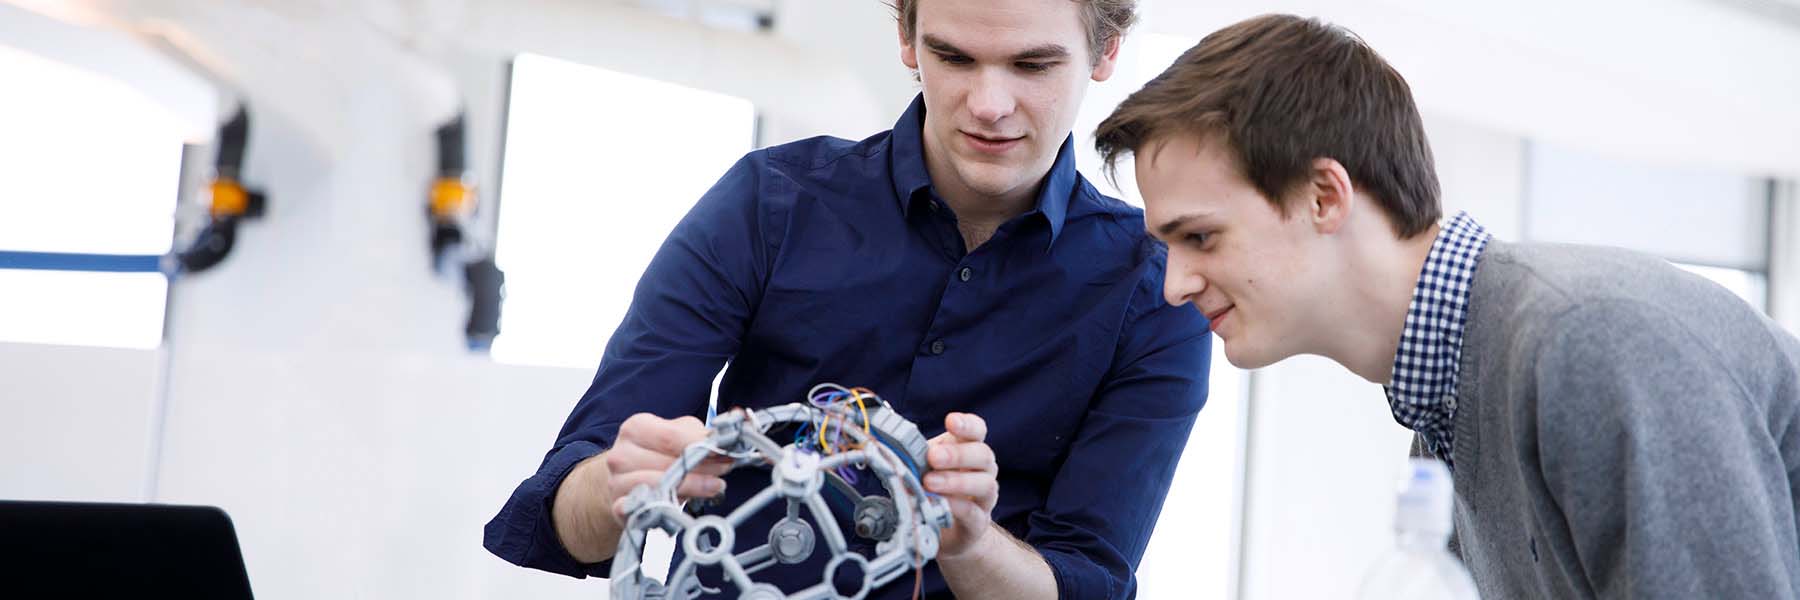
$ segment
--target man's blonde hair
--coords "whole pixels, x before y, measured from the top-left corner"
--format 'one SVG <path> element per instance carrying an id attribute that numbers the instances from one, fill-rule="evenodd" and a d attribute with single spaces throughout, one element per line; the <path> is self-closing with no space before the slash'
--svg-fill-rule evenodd
<path id="1" fill-rule="evenodd" d="M 1135 21 L 1137 0 L 1068 0 L 1082 5 L 1083 20 L 1088 37 L 1090 64 L 1097 64 L 1104 53 L 1108 44 L 1121 38 Z M 895 12 L 902 36 L 908 40 L 915 40 L 918 0 L 890 0 L 889 4 Z M 967 1 L 963 0 L 944 0 L 949 1 Z"/>

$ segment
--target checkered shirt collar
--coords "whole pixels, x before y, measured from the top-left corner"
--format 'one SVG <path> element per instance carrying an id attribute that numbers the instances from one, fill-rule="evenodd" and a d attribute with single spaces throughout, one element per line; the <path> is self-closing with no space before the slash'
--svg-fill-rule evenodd
<path id="1" fill-rule="evenodd" d="M 1453 438 L 1459 363 L 1468 308 L 1470 287 L 1480 254 L 1491 237 L 1472 217 L 1462 211 L 1441 229 L 1426 258 L 1407 313 L 1394 361 L 1392 381 L 1385 387 L 1390 406 L 1397 422 L 1421 434 L 1432 453 L 1450 463 Z"/>

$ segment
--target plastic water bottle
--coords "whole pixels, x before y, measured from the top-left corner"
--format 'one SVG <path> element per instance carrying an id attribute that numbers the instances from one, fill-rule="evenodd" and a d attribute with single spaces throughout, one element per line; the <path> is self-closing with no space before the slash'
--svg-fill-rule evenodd
<path id="1" fill-rule="evenodd" d="M 1453 487 L 1449 471 L 1441 462 L 1431 459 L 1414 458 L 1410 460 L 1406 479 L 1398 496 L 1395 524 L 1396 546 L 1380 559 L 1365 575 L 1357 598 L 1367 600 L 1478 600 L 1478 594 L 1471 578 L 1464 566 L 1447 548 L 1452 525 Z"/>

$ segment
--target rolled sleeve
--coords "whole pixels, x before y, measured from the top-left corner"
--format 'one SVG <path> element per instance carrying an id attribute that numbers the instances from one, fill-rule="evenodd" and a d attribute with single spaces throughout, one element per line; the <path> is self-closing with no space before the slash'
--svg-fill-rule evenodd
<path id="1" fill-rule="evenodd" d="M 494 554 L 516 565 L 527 566 L 578 578 L 589 575 L 606 576 L 611 561 L 586 566 L 572 557 L 562 545 L 552 521 L 552 502 L 556 490 L 576 464 L 603 451 L 600 446 L 587 442 L 577 442 L 565 446 L 550 456 L 538 473 L 523 482 L 497 515 L 485 526 L 484 547 Z"/>

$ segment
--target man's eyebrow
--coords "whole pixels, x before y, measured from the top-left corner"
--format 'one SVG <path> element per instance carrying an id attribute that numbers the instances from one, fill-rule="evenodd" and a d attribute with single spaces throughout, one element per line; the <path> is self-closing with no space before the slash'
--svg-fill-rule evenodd
<path id="1" fill-rule="evenodd" d="M 929 49 L 935 52 L 947 54 L 966 55 L 967 53 L 953 45 L 931 34 L 925 34 L 922 38 L 923 44 Z"/>
<path id="2" fill-rule="evenodd" d="M 1014 55 L 1012 60 L 1019 61 L 1028 60 L 1059 59 L 1068 57 L 1070 54 L 1066 47 L 1059 44 L 1046 44 L 1025 50 Z"/>
<path id="3" fill-rule="evenodd" d="M 1193 221 L 1200 219 L 1203 215 L 1199 213 L 1189 213 L 1175 218 L 1159 226 L 1157 232 L 1159 237 L 1168 237 L 1183 226 Z"/>
<path id="4" fill-rule="evenodd" d="M 1071 54 L 1065 46 L 1058 44 L 1045 44 L 1026 49 L 1013 55 L 1010 60 L 1017 61 L 1067 58 Z M 924 34 L 922 38 L 923 45 L 933 52 L 965 56 L 969 53 L 942 39 L 932 34 Z"/>

